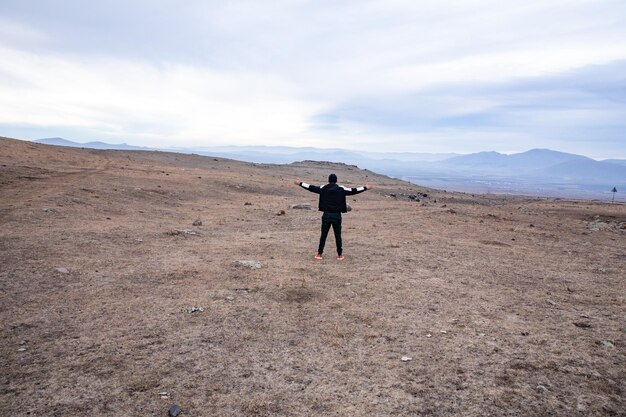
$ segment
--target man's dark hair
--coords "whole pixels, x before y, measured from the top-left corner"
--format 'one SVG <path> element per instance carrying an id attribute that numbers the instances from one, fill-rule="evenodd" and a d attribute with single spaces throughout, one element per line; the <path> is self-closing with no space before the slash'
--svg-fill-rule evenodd
<path id="1" fill-rule="evenodd" d="M 334 174 L 330 174 L 328 178 L 329 183 L 336 183 L 337 181 L 337 176 L 333 173 Z"/>

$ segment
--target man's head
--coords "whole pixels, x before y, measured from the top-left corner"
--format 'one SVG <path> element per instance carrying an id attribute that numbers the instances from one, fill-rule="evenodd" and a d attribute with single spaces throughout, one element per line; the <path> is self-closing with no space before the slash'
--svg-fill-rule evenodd
<path id="1" fill-rule="evenodd" d="M 336 183 L 337 181 L 337 176 L 333 173 L 329 175 L 328 182 L 331 183 Z"/>

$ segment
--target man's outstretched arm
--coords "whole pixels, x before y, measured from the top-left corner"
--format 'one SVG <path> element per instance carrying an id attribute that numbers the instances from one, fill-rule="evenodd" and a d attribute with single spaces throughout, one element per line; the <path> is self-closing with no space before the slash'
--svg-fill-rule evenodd
<path id="1" fill-rule="evenodd" d="M 295 181 L 294 179 L 294 184 L 298 185 L 303 188 L 308 190 L 308 191 L 320 194 L 321 190 L 321 188 L 317 186 L 306 183 L 298 179 L 296 179 Z"/>
<path id="2" fill-rule="evenodd" d="M 371 190 L 373 188 L 371 185 L 367 184 L 364 186 L 351 188 L 347 187 L 341 186 L 344 190 L 346 193 L 346 195 L 353 195 L 361 193 L 367 190 Z"/>

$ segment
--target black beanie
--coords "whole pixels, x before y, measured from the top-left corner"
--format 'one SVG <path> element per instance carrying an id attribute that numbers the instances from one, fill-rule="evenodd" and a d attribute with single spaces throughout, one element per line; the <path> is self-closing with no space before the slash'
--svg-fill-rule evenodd
<path id="1" fill-rule="evenodd" d="M 328 179 L 329 183 L 336 183 L 337 181 L 337 176 L 333 173 L 334 174 L 330 174 Z"/>

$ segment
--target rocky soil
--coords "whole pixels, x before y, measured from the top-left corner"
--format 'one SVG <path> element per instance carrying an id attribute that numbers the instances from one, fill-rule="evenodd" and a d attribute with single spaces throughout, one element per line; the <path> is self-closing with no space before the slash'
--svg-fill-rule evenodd
<path id="1" fill-rule="evenodd" d="M 614 416 L 625 415 L 626 205 L 598 202 L 473 195 L 431 190 L 346 165 L 312 162 L 281 165 L 250 164 L 223 159 L 157 152 L 102 151 L 48 146 L 0 138 L 0 410 L 8 416 L 166 416 L 174 403 L 184 416 Z M 319 235 L 320 212 L 290 207 L 295 204 L 317 205 L 316 195 L 293 185 L 294 178 L 321 185 L 332 171 L 345 186 L 372 184 L 376 188 L 348 199 L 353 211 L 343 216 L 345 262 L 336 261 L 331 231 L 323 261 L 313 260 Z"/>

